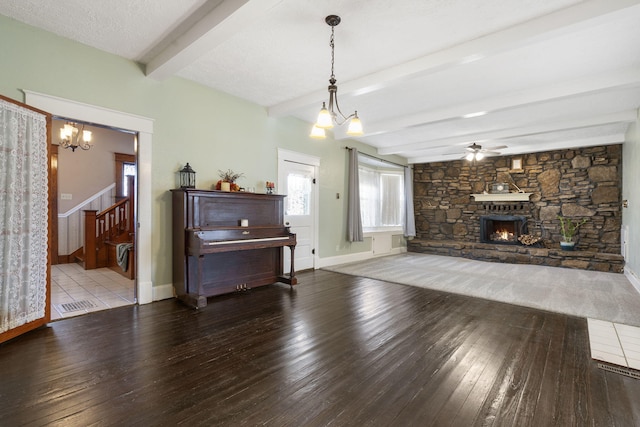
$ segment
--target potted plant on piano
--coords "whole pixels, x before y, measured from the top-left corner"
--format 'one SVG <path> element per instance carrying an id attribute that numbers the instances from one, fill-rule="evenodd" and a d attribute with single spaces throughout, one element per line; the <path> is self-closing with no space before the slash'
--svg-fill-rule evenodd
<path id="1" fill-rule="evenodd" d="M 580 221 L 575 220 L 575 221 L 570 218 L 559 215 L 558 214 L 558 218 L 560 222 L 560 229 L 562 240 L 560 243 L 561 249 L 567 251 L 573 251 L 576 243 L 574 239 L 577 232 L 580 226 L 587 222 L 587 218 L 584 218 Z"/>
<path id="2" fill-rule="evenodd" d="M 241 173 L 237 173 L 230 169 L 225 171 L 219 170 L 219 176 L 220 180 L 216 184 L 215 190 L 230 191 L 239 191 L 240 187 L 234 182 L 244 175 Z"/>

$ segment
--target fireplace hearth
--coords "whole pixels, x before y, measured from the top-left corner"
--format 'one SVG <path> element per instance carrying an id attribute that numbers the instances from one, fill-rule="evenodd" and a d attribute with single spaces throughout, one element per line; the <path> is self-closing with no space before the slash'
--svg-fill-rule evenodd
<path id="1" fill-rule="evenodd" d="M 480 216 L 480 239 L 482 243 L 492 243 L 518 245 L 520 244 L 518 237 L 523 234 L 527 234 L 527 219 L 523 216 L 495 215 Z"/>

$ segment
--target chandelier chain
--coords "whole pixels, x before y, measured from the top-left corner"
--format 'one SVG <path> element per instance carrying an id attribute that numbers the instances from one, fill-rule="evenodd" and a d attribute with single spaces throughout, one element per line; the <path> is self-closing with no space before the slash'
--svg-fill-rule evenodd
<path id="1" fill-rule="evenodd" d="M 334 49 L 335 46 L 334 41 L 334 33 L 335 27 L 333 26 L 332 25 L 331 30 L 330 46 L 331 48 L 331 78 L 335 80 L 334 67 L 334 58 L 335 60 Z"/>

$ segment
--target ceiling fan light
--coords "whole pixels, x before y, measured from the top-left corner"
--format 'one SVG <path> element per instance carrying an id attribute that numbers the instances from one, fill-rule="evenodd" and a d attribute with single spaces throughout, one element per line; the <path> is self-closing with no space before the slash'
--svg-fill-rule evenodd
<path id="1" fill-rule="evenodd" d="M 325 129 L 319 127 L 315 125 L 314 125 L 311 130 L 310 137 L 314 139 L 325 139 L 326 137 Z"/>
<path id="2" fill-rule="evenodd" d="M 359 136 L 363 134 L 363 129 L 361 121 L 357 115 L 357 111 L 354 116 L 350 121 L 349 126 L 347 131 L 347 135 L 354 136 Z"/>
<path id="3" fill-rule="evenodd" d="M 474 159 L 474 153 L 468 153 L 465 158 L 469 161 L 473 161 Z"/>
<path id="4" fill-rule="evenodd" d="M 323 101 L 323 105 L 318 115 L 317 121 L 315 126 L 322 129 L 329 129 L 333 128 L 333 119 L 330 112 L 326 109 L 326 105 Z"/>
<path id="5" fill-rule="evenodd" d="M 483 153 L 479 152 L 475 155 L 476 160 L 481 160 L 485 157 Z"/>

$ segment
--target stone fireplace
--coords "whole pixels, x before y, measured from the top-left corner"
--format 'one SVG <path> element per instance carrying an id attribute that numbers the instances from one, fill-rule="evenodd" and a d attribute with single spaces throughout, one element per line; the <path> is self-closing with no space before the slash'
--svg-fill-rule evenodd
<path id="1" fill-rule="evenodd" d="M 471 163 L 462 160 L 414 164 L 414 198 L 416 229 L 416 238 L 407 242 L 408 251 L 462 257 L 488 261 L 542 265 L 615 272 L 623 272 L 624 258 L 620 255 L 621 243 L 620 232 L 622 213 L 621 203 L 622 173 L 621 144 L 525 154 L 519 157 L 521 168 L 512 169 L 512 156 L 488 157 L 479 162 Z M 558 215 L 576 219 L 588 219 L 579 229 L 576 252 L 562 251 L 559 243 L 561 239 Z M 506 193 L 492 193 L 494 183 L 507 183 L 529 197 L 525 200 L 518 197 L 504 197 Z M 517 237 L 526 233 L 529 244 L 521 244 Z"/>
<path id="2" fill-rule="evenodd" d="M 518 237 L 527 233 L 527 219 L 523 216 L 499 215 L 485 215 L 480 217 L 480 241 L 483 243 L 507 244 L 516 245 L 520 244 Z"/>

